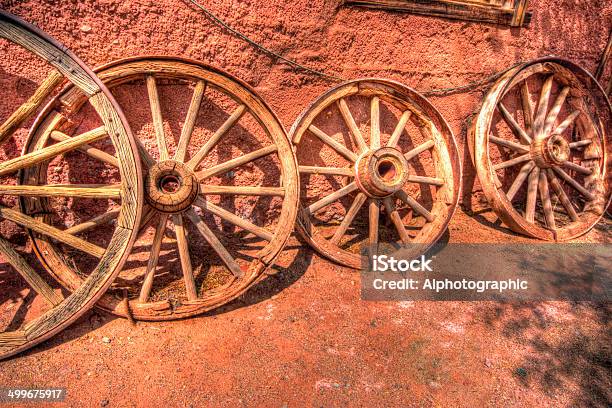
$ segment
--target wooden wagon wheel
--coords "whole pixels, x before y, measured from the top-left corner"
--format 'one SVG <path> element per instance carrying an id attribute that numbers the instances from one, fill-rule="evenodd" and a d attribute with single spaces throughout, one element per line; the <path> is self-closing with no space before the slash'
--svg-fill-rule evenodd
<path id="1" fill-rule="evenodd" d="M 282 125 L 268 106 L 248 85 L 221 71 L 190 60 L 166 57 L 140 57 L 117 61 L 95 70 L 99 77 L 118 99 L 131 122 L 142 116 L 141 123 L 131 123 L 141 147 L 145 178 L 145 206 L 139 237 L 126 266 L 109 292 L 99 302 L 100 306 L 116 314 L 142 320 L 170 320 L 198 314 L 220 306 L 237 297 L 262 276 L 263 271 L 273 263 L 292 232 L 297 211 L 298 179 L 294 155 Z M 51 242 L 43 237 L 34 237 L 38 254 L 50 271 L 69 288 L 80 285 L 82 279 Z M 79 224 L 70 229 L 76 234 L 93 234 L 111 218 L 111 211 L 101 213 L 93 222 Z M 79 114 L 84 96 L 78 89 L 69 89 L 57 98 Z M 53 121 L 48 119 L 35 129 L 27 147 L 36 152 L 39 137 L 53 131 Z"/>
<path id="2" fill-rule="evenodd" d="M 424 98 L 413 90 L 393 81 L 377 79 L 362 79 L 344 83 L 321 96 L 303 112 L 293 125 L 290 136 L 296 146 L 302 190 L 302 203 L 298 219 L 298 229 L 314 248 L 330 259 L 353 268 L 361 267 L 360 252 L 364 245 L 376 246 L 380 243 L 415 243 L 413 257 L 423 252 L 442 236 L 458 202 L 461 174 L 460 161 L 452 132 L 438 111 Z"/>
<path id="3" fill-rule="evenodd" d="M 7 13 L 0 11 L 0 36 L 38 56 L 54 67 L 53 71 L 35 92 L 32 97 L 11 115 L 0 128 L 0 141 L 4 158 L 0 163 L 0 175 L 3 179 L 0 189 L 0 213 L 3 235 L 0 239 L 2 310 L 0 314 L 0 360 L 31 347 L 57 333 L 75 320 L 93 305 L 109 286 L 121 268 L 136 236 L 142 203 L 142 186 L 135 145 L 121 111 L 108 91 L 90 70 L 67 49 L 36 28 Z M 48 136 L 36 152 L 19 156 L 15 147 L 20 142 L 11 136 L 64 81 L 65 78 L 86 95 L 85 100 L 92 107 L 99 124 L 96 129 L 73 136 L 60 132 Z M 91 199 L 104 202 L 111 200 L 121 204 L 116 215 L 116 222 L 104 247 L 80 238 L 50 222 L 44 222 L 36 216 L 41 207 L 32 206 L 26 211 L 19 211 L 18 201 L 26 197 L 32 198 L 32 204 L 44 197 L 70 197 L 70 200 Z M 32 167 L 44 162 L 52 162 L 62 171 L 63 157 L 76 149 L 83 149 L 91 143 L 105 141 L 115 149 L 117 154 L 113 158 L 118 168 L 115 184 L 107 185 L 58 184 L 51 182 L 35 187 L 17 184 L 18 174 L 29 174 Z M 86 275 L 70 294 L 62 291 L 36 262 L 29 263 L 27 254 L 20 247 L 20 226 L 58 243 L 58 248 L 72 248 L 77 256 L 90 259 L 91 268 L 79 271 Z M 47 113 L 58 126 L 64 122 L 65 106 L 58 105 L 47 109 Z M 6 108 L 12 102 L 4 97 L 1 104 Z M 8 230 L 15 231 L 10 237 L 3 233 Z M 49 137 L 59 141 L 53 144 Z"/>
<path id="4" fill-rule="evenodd" d="M 554 58 L 546 58 L 527 63 L 512 70 L 499 79 L 489 92 L 477 117 L 472 123 L 468 140 L 470 149 L 484 194 L 500 219 L 515 232 L 544 240 L 568 240 L 586 233 L 600 220 L 610 200 L 609 167 L 608 158 L 611 110 L 610 104 L 599 85 L 587 72 L 571 62 Z"/>

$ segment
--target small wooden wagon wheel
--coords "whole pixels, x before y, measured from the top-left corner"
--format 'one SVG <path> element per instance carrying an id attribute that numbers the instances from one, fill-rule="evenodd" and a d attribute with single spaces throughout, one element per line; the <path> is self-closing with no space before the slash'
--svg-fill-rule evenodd
<path id="1" fill-rule="evenodd" d="M 0 141 L 3 159 L 0 163 L 0 223 L 2 234 L 0 238 L 0 284 L 2 288 L 0 322 L 0 359 L 16 354 L 48 338 L 76 320 L 82 313 L 91 308 L 112 282 L 124 263 L 137 232 L 136 224 L 139 219 L 142 205 L 142 185 L 135 145 L 120 109 L 108 91 L 91 71 L 67 49 L 36 28 L 7 13 L 0 11 L 0 37 L 15 43 L 2 45 L 11 52 L 23 52 L 19 46 L 38 56 L 54 67 L 53 71 L 29 99 L 8 118 L 0 128 Z M 53 134 L 46 134 L 35 153 L 18 154 L 19 137 L 11 137 L 20 127 L 64 81 L 68 80 L 84 94 L 98 124 L 96 128 L 74 136 L 58 131 Z M 18 184 L 19 174 L 25 176 L 42 163 L 53 163 L 58 175 L 66 170 L 65 156 L 77 149 L 85 149 L 93 142 L 107 144 L 109 149 L 115 148 L 116 154 L 113 159 L 118 169 L 113 184 L 78 184 L 66 183 L 58 177 L 36 186 Z M 46 197 L 63 198 L 67 201 L 91 200 L 117 203 L 116 221 L 108 236 L 104 247 L 76 236 L 58 225 L 64 213 L 55 211 L 58 207 L 49 207 L 46 221 L 39 218 L 40 207 L 35 204 Z M 59 249 L 71 249 L 77 257 L 88 258 L 89 268 L 79 270 L 83 275 L 80 284 L 73 286 L 70 294 L 61 290 L 36 262 L 28 262 L 30 258 L 23 248 L 26 236 L 20 228 L 26 228 L 57 243 Z M 57 105 L 48 108 L 46 113 L 59 128 L 65 121 L 65 106 Z M 19 201 L 28 198 L 32 205 L 20 211 Z M 6 96 L 0 103 L 5 111 L 12 101 Z M 2 60 L 11 60 L 7 52 Z"/>
<path id="2" fill-rule="evenodd" d="M 306 109 L 293 125 L 290 136 L 296 146 L 302 190 L 302 204 L 298 220 L 298 229 L 314 248 L 330 259 L 353 268 L 361 267 L 360 251 L 366 244 L 373 248 L 382 243 L 416 243 L 414 255 L 423 252 L 443 234 L 457 204 L 461 177 L 460 161 L 452 132 L 438 111 L 424 98 L 413 90 L 393 81 L 378 79 L 362 79 L 345 83 L 325 93 Z"/>
<path id="3" fill-rule="evenodd" d="M 547 58 L 534 61 L 515 68 L 500 78 L 489 92 L 477 117 L 472 124 L 468 141 L 484 194 L 500 219 L 515 232 L 540 239 L 561 241 L 575 238 L 589 231 L 601 218 L 610 200 L 609 167 L 608 158 L 611 111 L 609 102 L 597 82 L 585 71 L 571 62 L 554 58 Z"/>
<path id="4" fill-rule="evenodd" d="M 130 121 L 141 147 L 145 179 L 145 205 L 139 238 L 128 262 L 109 293 L 100 300 L 99 305 L 116 314 L 142 320 L 166 320 L 187 317 L 218 307 L 237 297 L 261 277 L 264 270 L 273 263 L 285 244 L 293 228 L 297 211 L 298 181 L 295 159 L 288 139 L 279 121 L 267 105 L 249 86 L 225 73 L 194 61 L 167 57 L 140 57 L 117 61 L 95 70 L 99 77 L 118 99 Z M 37 252 L 52 273 L 69 288 L 80 285 L 81 278 L 56 249 L 54 243 L 42 237 L 35 237 Z M 88 116 L 81 110 L 83 95 L 78 89 L 69 89 L 57 99 L 72 107 L 76 114 Z M 72 227 L 75 234 L 94 234 L 108 220 L 113 209 L 101 213 L 95 222 Z M 38 137 L 53 131 L 53 121 L 49 118 L 33 131 L 29 146 L 35 152 Z"/>

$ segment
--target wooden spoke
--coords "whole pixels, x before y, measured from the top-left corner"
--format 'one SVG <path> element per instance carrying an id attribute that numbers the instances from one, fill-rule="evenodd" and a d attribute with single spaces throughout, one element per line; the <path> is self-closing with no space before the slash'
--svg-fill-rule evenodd
<path id="1" fill-rule="evenodd" d="M 585 188 L 575 180 L 568 175 L 565 171 L 558 167 L 553 167 L 553 170 L 565 181 L 577 191 L 590 201 L 594 200 L 594 196 Z"/>
<path id="2" fill-rule="evenodd" d="M 445 183 L 443 179 L 439 178 L 421 176 L 413 175 L 409 175 L 407 181 L 410 182 L 424 184 L 428 184 L 438 186 L 443 186 Z"/>
<path id="3" fill-rule="evenodd" d="M 45 79 L 30 98 L 16 110 L 11 115 L 0 127 L 0 143 L 2 143 L 18 129 L 42 104 L 47 97 L 52 93 L 55 88 L 63 82 L 64 78 L 62 74 L 54 68 L 49 75 Z"/>
<path id="4" fill-rule="evenodd" d="M 414 148 L 405 154 L 404 156 L 406 160 L 410 160 L 418 155 L 423 152 L 432 148 L 435 144 L 433 140 L 428 140 L 428 141 Z"/>
<path id="5" fill-rule="evenodd" d="M 136 144 L 139 154 L 141 160 L 147 169 L 155 165 L 156 161 L 148 152 L 140 140 L 141 139 L 135 138 L 134 140 Z"/>
<path id="6" fill-rule="evenodd" d="M 576 118 L 581 114 L 581 110 L 575 110 L 555 129 L 553 133 L 556 134 L 560 134 L 564 133 L 567 128 L 572 125 Z"/>
<path id="7" fill-rule="evenodd" d="M 412 113 L 411 111 L 407 110 L 402 113 L 402 114 L 388 142 L 387 143 L 387 147 L 396 147 L 399 140 Z"/>
<path id="8" fill-rule="evenodd" d="M 87 221 L 77 225 L 71 227 L 64 230 L 65 233 L 73 235 L 92 229 L 100 225 L 106 224 L 117 217 L 121 209 L 117 208 L 97 216 Z"/>
<path id="9" fill-rule="evenodd" d="M 554 173 L 551 169 L 547 169 L 547 173 L 550 180 L 550 184 L 555 194 L 559 199 L 566 211 L 568 215 L 572 221 L 578 221 L 578 216 L 571 202 Z"/>
<path id="10" fill-rule="evenodd" d="M 518 143 L 497 137 L 493 135 L 489 135 L 489 141 L 490 141 L 494 143 L 508 148 L 515 151 L 522 153 L 526 153 L 530 151 L 529 146 Z"/>
<path id="11" fill-rule="evenodd" d="M 149 100 L 153 122 L 159 154 L 160 161 L 164 161 L 170 158 L 167 147 L 160 102 L 156 84 L 156 78 L 152 75 L 146 75 L 146 82 Z"/>
<path id="12" fill-rule="evenodd" d="M 531 138 L 526 132 L 518 123 L 510 113 L 500 101 L 498 104 L 498 109 L 502 115 L 503 118 L 510 128 L 515 135 L 526 144 L 531 144 Z"/>
<path id="13" fill-rule="evenodd" d="M 542 87 L 538 104 L 537 108 L 537 112 L 534 120 L 533 133 L 541 133 L 543 130 L 544 123 L 548 109 L 549 100 L 551 92 L 554 76 L 550 74 L 545 81 Z"/>
<path id="14" fill-rule="evenodd" d="M 553 128 L 558 116 L 561 109 L 569 93 L 571 88 L 569 86 L 565 86 L 561 91 L 557 97 L 546 118 L 544 125 L 544 129 L 543 134 L 548 135 Z"/>
<path id="15" fill-rule="evenodd" d="M 121 190 L 119 185 L 107 185 L 101 184 L 81 185 L 77 184 L 73 185 L 59 185 L 0 185 L 0 194 L 10 195 L 25 196 L 54 197 L 70 197 L 87 198 L 110 199 L 120 199 L 120 192 Z"/>
<path id="16" fill-rule="evenodd" d="M 208 169 L 196 172 L 196 176 L 201 182 L 207 178 L 229 171 L 234 168 L 245 164 L 260 158 L 276 152 L 278 148 L 274 145 L 271 145 L 247 154 L 230 160 L 226 162 L 216 165 Z"/>
<path id="17" fill-rule="evenodd" d="M 285 196 L 285 191 L 284 187 L 262 187 L 240 186 L 217 186 L 200 184 L 200 193 L 204 195 L 242 195 L 265 196 Z"/>
<path id="18" fill-rule="evenodd" d="M 319 129 L 315 126 L 311 124 L 308 129 L 312 133 L 316 136 L 323 142 L 331 147 L 348 160 L 354 162 L 357 160 L 358 156 L 343 145 L 338 142 L 324 132 Z"/>
<path id="19" fill-rule="evenodd" d="M 338 101 L 338 107 L 340 111 L 344 121 L 353 137 L 353 141 L 361 152 L 364 152 L 368 150 L 368 147 L 351 113 L 345 100 L 341 98 Z"/>
<path id="20" fill-rule="evenodd" d="M 578 148 L 586 146 L 592 143 L 592 139 L 584 139 L 586 140 L 575 141 L 577 142 L 572 142 L 569 144 L 570 148 Z"/>
<path id="21" fill-rule="evenodd" d="M 522 185 L 527 177 L 535 166 L 535 162 L 531 161 L 522 166 L 518 174 L 510 188 L 506 194 L 508 200 L 511 202 Z"/>
<path id="22" fill-rule="evenodd" d="M 400 215 L 393 202 L 389 196 L 382 200 L 388 215 L 394 224 L 402 242 L 406 244 L 410 242 L 410 238 L 407 232 Z"/>
<path id="23" fill-rule="evenodd" d="M 341 223 L 330 240 L 333 244 L 338 245 L 360 209 L 368 198 L 364 193 L 359 193 L 355 198 L 349 209 L 346 214 Z"/>
<path id="24" fill-rule="evenodd" d="M 521 101 L 526 130 L 526 132 L 530 132 L 533 126 L 533 114 L 534 116 L 533 106 L 531 100 L 531 96 L 528 84 L 526 80 L 521 83 Z"/>
<path id="25" fill-rule="evenodd" d="M 332 175 L 345 176 L 354 177 L 354 168 L 343 168 L 325 167 L 309 166 L 299 165 L 299 173 L 312 174 L 319 174 Z"/>
<path id="26" fill-rule="evenodd" d="M 378 244 L 379 236 L 379 223 L 380 209 L 378 201 L 374 199 L 368 199 L 369 205 L 368 211 L 369 215 L 369 244 L 372 248 Z"/>
<path id="27" fill-rule="evenodd" d="M 380 99 L 376 96 L 371 99 L 371 136 L 370 145 L 371 149 L 375 149 L 380 148 L 381 144 L 380 137 Z"/>
<path id="28" fill-rule="evenodd" d="M 503 169 L 522 163 L 531 159 L 531 155 L 528 153 L 523 155 L 522 155 L 506 161 L 495 165 L 493 167 L 494 170 L 498 170 Z"/>
<path id="29" fill-rule="evenodd" d="M 201 80 L 196 84 L 192 98 L 181 133 L 175 154 L 175 161 L 184 162 L 187 154 L 187 150 L 195 125 L 205 90 L 206 86 L 206 82 Z"/>
<path id="30" fill-rule="evenodd" d="M 24 259 L 12 248 L 10 243 L 4 239 L 0 237 L 0 252 L 4 258 L 35 291 L 46 299 L 51 305 L 55 306 L 62 302 L 63 296 L 52 289 L 40 275 L 36 273 Z"/>
<path id="31" fill-rule="evenodd" d="M 93 142 L 107 136 L 104 126 L 100 127 L 71 138 L 70 139 L 18 157 L 4 162 L 0 163 L 0 175 L 4 175 L 20 169 L 26 168 L 34 165 L 71 150 L 73 150 L 85 144 Z"/>
<path id="32" fill-rule="evenodd" d="M 539 176 L 539 181 L 538 186 L 541 199 L 546 222 L 548 228 L 554 229 L 556 228 L 554 214 L 551 202 L 546 172 L 541 170 Z"/>
<path id="33" fill-rule="evenodd" d="M 194 204 L 204 210 L 208 211 L 229 222 L 245 230 L 250 232 L 259 237 L 268 241 L 272 241 L 274 237 L 273 233 L 246 220 L 208 201 L 198 197 Z"/>
<path id="34" fill-rule="evenodd" d="M 432 222 L 434 219 L 433 215 L 424 207 L 413 198 L 404 191 L 400 190 L 395 194 L 416 212 L 422 215 L 428 222 Z"/>
<path id="35" fill-rule="evenodd" d="M 192 208 L 185 213 L 190 220 L 192 221 L 204 238 L 219 256 L 225 265 L 236 278 L 240 278 L 244 273 L 236 261 L 199 216 L 195 213 Z"/>
<path id="36" fill-rule="evenodd" d="M 92 157 L 115 167 L 119 167 L 119 162 L 117 158 L 103 151 L 93 147 L 87 144 L 85 144 L 76 148 L 91 157 Z M 53 131 L 50 135 L 52 139 L 59 142 L 64 141 L 71 139 L 71 137 L 61 132 L 57 131 Z"/>
<path id="37" fill-rule="evenodd" d="M 223 124 L 211 137 L 192 158 L 192 159 L 187 162 L 187 166 L 192 169 L 196 168 L 220 140 L 240 119 L 246 111 L 246 105 L 239 105 Z"/>
<path id="38" fill-rule="evenodd" d="M 191 260 L 189 253 L 189 250 L 183 218 L 181 214 L 173 214 L 172 217 L 175 228 L 177 243 L 185 287 L 188 300 L 196 300 L 198 297 L 193 272 Z"/>
<path id="39" fill-rule="evenodd" d="M 591 175 L 592 171 L 584 167 L 569 161 L 564 161 L 563 166 L 575 171 L 586 175 Z"/>
<path id="40" fill-rule="evenodd" d="M 320 209 L 345 196 L 358 189 L 357 184 L 353 181 L 342 188 L 329 195 L 326 196 L 307 207 L 306 210 L 308 213 L 313 214 Z"/>
<path id="41" fill-rule="evenodd" d="M 540 171 L 539 167 L 535 167 L 529 175 L 528 180 L 528 185 L 526 202 L 526 206 L 525 217 L 528 222 L 534 223 L 535 219 L 535 212 L 537 199 L 538 187 L 539 175 Z"/>
<path id="42" fill-rule="evenodd" d="M 161 213 L 160 217 L 151 246 L 147 267 L 139 295 L 139 302 L 144 303 L 148 301 L 154 280 L 155 271 L 157 267 L 162 242 L 166 228 L 169 215 Z"/>
<path id="43" fill-rule="evenodd" d="M 0 216 L 22 226 L 66 244 L 98 258 L 102 257 L 105 251 L 103 248 L 76 237 L 49 225 L 28 216 L 22 213 L 12 209 L 0 206 Z"/>

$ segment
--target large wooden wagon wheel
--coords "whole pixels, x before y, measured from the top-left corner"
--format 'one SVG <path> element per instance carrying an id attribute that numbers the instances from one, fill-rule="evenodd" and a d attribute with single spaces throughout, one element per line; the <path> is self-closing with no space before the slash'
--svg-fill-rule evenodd
<path id="1" fill-rule="evenodd" d="M 476 119 L 472 124 L 468 141 L 484 194 L 500 219 L 516 232 L 540 239 L 561 241 L 571 239 L 587 232 L 598 222 L 610 201 L 609 168 L 608 158 L 611 111 L 609 102 L 597 82 L 584 70 L 572 63 L 561 59 L 548 58 L 527 63 L 508 72 L 490 90 Z"/>
<path id="2" fill-rule="evenodd" d="M 53 66 L 52 72 L 30 98 L 9 117 L 0 128 L 0 141 L 2 160 L 0 164 L 0 231 L 0 284 L 2 288 L 0 299 L 0 358 L 5 358 L 33 346 L 63 329 L 91 307 L 110 285 L 122 266 L 136 237 L 138 222 L 142 205 L 142 185 L 135 145 L 120 109 L 108 91 L 90 70 L 68 50 L 34 27 L 5 12 L 0 11 L 0 36 L 15 44 L 3 42 L 3 61 L 10 61 L 12 52 L 23 53 L 23 48 L 41 58 Z M 72 135 L 65 119 L 67 108 L 60 104 L 47 109 L 47 114 L 58 128 L 56 132 L 45 135 L 36 152 L 19 155 L 20 137 L 11 137 L 20 127 L 65 80 L 69 81 L 82 92 L 96 119 L 97 126 L 89 131 Z M 88 269 L 78 270 L 85 277 L 68 293 L 61 290 L 36 262 L 28 262 L 31 258 L 24 249 L 26 235 L 21 227 L 56 243 L 59 251 L 72 251 L 73 255 L 88 260 Z M 88 200 L 104 205 L 117 204 L 116 220 L 103 245 L 85 240 L 62 228 L 61 219 L 73 204 Z M 59 177 L 71 168 L 66 157 L 77 149 L 88 149 L 93 142 L 115 151 L 113 159 L 118 169 L 112 183 L 76 184 Z M 25 175 L 42 163 L 53 163 L 56 177 L 37 187 L 18 184 L 18 174 Z M 46 221 L 39 218 L 40 207 L 35 204 L 44 197 L 65 200 L 64 211 L 57 211 L 59 207 L 49 207 Z M 10 108 L 11 100 L 6 94 L 0 102 L 4 113 Z M 19 200 L 30 197 L 32 205 L 25 210 L 20 210 Z"/>
<path id="3" fill-rule="evenodd" d="M 279 121 L 268 106 L 249 86 L 225 73 L 194 61 L 165 57 L 140 57 L 117 61 L 95 70 L 98 76 L 119 100 L 142 147 L 141 154 L 145 178 L 145 204 L 139 237 L 127 264 L 108 294 L 98 304 L 116 314 L 142 320 L 166 320 L 186 317 L 213 309 L 234 299 L 260 278 L 264 270 L 273 263 L 285 244 L 293 228 L 297 211 L 298 181 L 295 159 L 288 139 Z M 50 240 L 36 236 L 34 240 L 38 254 L 50 271 L 69 288 L 80 286 L 82 278 Z M 94 234 L 111 219 L 116 209 L 107 208 L 93 221 L 70 227 L 75 235 Z M 56 99 L 72 107 L 75 114 L 87 118 L 87 112 L 80 111 L 84 97 L 79 89 L 71 88 Z M 42 136 L 53 132 L 54 122 L 50 116 L 33 130 L 28 148 L 35 152 Z"/>
<path id="4" fill-rule="evenodd" d="M 360 268 L 362 247 L 377 248 L 380 243 L 421 244 L 411 246 L 416 256 L 438 240 L 444 232 L 457 204 L 461 177 L 460 161 L 452 132 L 438 111 L 424 98 L 413 90 L 393 81 L 377 79 L 362 79 L 345 83 L 325 93 L 303 112 L 293 125 L 290 136 L 296 146 L 302 192 L 302 204 L 298 220 L 298 230 L 320 253 L 337 262 L 355 268 Z"/>

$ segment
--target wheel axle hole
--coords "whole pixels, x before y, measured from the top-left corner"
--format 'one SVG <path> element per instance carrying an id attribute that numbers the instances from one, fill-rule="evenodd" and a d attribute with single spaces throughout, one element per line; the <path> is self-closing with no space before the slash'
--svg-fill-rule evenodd
<path id="1" fill-rule="evenodd" d="M 388 160 L 384 160 L 377 164 L 377 172 L 381 179 L 387 182 L 394 180 L 397 174 L 397 170 L 395 164 Z"/>
<path id="2" fill-rule="evenodd" d="M 162 177 L 159 182 L 159 186 L 161 190 L 165 193 L 176 193 L 181 187 L 181 178 L 173 174 L 169 174 Z"/>

